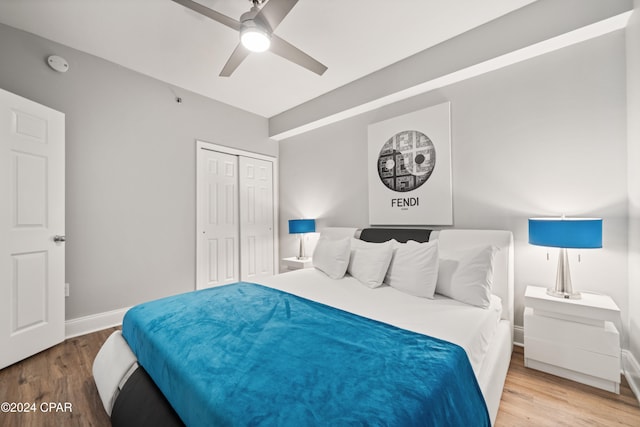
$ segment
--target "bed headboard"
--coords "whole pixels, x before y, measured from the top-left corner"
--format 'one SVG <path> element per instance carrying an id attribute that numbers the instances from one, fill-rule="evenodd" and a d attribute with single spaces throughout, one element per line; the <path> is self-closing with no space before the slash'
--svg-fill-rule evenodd
<path id="1" fill-rule="evenodd" d="M 385 242 L 394 239 L 401 243 L 405 243 L 409 240 L 413 240 L 419 242 L 428 242 L 432 230 L 426 229 L 404 229 L 382 228 L 364 228 L 360 234 L 360 239 L 368 242 L 379 243 Z"/>
<path id="2" fill-rule="evenodd" d="M 438 239 L 441 252 L 478 248 L 479 246 L 492 245 L 500 249 L 496 253 L 494 261 L 494 273 L 492 289 L 492 293 L 500 297 L 503 303 L 503 311 L 502 318 L 510 321 L 513 326 L 514 319 L 514 279 L 513 248 L 513 237 L 511 231 L 497 230 L 484 230 L 450 229 L 435 231 L 424 229 L 376 228 L 366 228 L 354 234 L 363 240 L 373 242 L 383 242 L 394 238 L 402 243 L 411 240 L 422 242 Z M 350 235 L 354 235 L 353 230 Z"/>

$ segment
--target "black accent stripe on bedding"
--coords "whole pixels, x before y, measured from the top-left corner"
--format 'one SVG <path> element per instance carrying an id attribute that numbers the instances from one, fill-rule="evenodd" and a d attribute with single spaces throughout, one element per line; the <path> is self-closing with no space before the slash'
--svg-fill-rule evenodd
<path id="1" fill-rule="evenodd" d="M 413 240 L 421 243 L 430 241 L 429 240 L 432 230 L 428 229 L 410 229 L 388 228 L 364 228 L 360 235 L 360 240 L 375 243 L 382 243 L 394 239 L 401 243 L 405 243 L 409 240 Z"/>
<path id="2" fill-rule="evenodd" d="M 138 367 L 126 382 L 115 400 L 111 415 L 112 427 L 184 427 L 183 423 L 164 396 L 147 373 L 142 367 Z"/>

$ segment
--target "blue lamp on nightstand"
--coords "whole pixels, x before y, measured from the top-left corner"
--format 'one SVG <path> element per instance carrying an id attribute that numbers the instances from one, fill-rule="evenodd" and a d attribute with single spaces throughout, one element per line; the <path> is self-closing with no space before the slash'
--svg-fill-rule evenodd
<path id="1" fill-rule="evenodd" d="M 573 299 L 581 299 L 580 292 L 573 292 L 570 274 L 568 258 L 566 249 L 573 248 L 581 249 L 602 248 L 602 219 L 598 218 L 532 218 L 528 219 L 529 229 L 529 243 L 534 245 L 560 248 L 555 289 L 547 289 L 547 294 L 560 298 Z"/>
<path id="2" fill-rule="evenodd" d="M 289 229 L 289 234 L 300 234 L 300 247 L 299 252 L 298 259 L 303 259 L 307 258 L 305 254 L 304 241 L 304 234 L 309 233 L 315 232 L 315 219 L 295 219 L 288 221 Z"/>

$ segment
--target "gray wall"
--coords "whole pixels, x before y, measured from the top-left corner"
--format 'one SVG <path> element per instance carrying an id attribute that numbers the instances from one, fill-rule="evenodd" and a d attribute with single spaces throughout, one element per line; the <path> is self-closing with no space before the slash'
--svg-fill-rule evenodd
<path id="1" fill-rule="evenodd" d="M 640 0 L 635 0 L 635 9 L 626 31 L 627 37 L 627 67 L 628 137 L 628 178 L 629 200 L 629 278 L 628 282 L 629 290 L 629 333 L 630 339 L 629 348 L 636 360 L 640 362 Z M 640 385 L 640 377 L 635 379 L 637 385 Z"/>
<path id="2" fill-rule="evenodd" d="M 66 306 L 67 319 L 123 308 L 146 300 L 195 289 L 195 138 L 269 155 L 277 155 L 277 144 L 267 138 L 268 128 L 266 119 L 185 91 L 173 89 L 168 85 L 111 63 L 7 26 L 0 25 L 0 87 L 66 113 L 66 280 L 71 284 Z M 69 61 L 70 69 L 66 74 L 58 74 L 47 67 L 45 60 L 49 54 L 61 55 Z M 182 104 L 175 103 L 173 90 L 184 99 Z"/>
<path id="3" fill-rule="evenodd" d="M 285 220 L 298 217 L 318 217 L 318 226 L 366 226 L 368 222 L 367 169 L 367 125 L 372 123 L 451 100 L 452 116 L 452 137 L 454 226 L 458 228 L 487 228 L 512 230 L 515 238 L 516 324 L 522 325 L 523 296 L 526 285 L 551 286 L 555 279 L 557 252 L 550 251 L 551 261 L 546 260 L 546 249 L 527 244 L 527 217 L 548 215 L 599 216 L 604 218 L 604 249 L 582 252 L 582 263 L 577 262 L 577 253 L 570 253 L 575 288 L 611 294 L 627 317 L 627 239 L 625 55 L 624 30 L 514 65 L 285 140 L 280 142 L 281 256 L 292 256 L 296 250 L 296 240 L 286 234 Z"/>

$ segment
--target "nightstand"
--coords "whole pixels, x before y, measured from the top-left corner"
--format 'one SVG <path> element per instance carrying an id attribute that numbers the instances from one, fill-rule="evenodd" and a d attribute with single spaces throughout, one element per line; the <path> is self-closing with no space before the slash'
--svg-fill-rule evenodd
<path id="1" fill-rule="evenodd" d="M 613 323 L 620 319 L 620 310 L 610 297 L 583 292 L 581 299 L 562 299 L 546 295 L 546 288 L 532 286 L 528 286 L 525 293 L 524 332 L 524 344 L 525 366 L 619 394 L 621 363 L 620 334 Z"/>
<path id="2" fill-rule="evenodd" d="M 313 267 L 312 258 L 308 257 L 303 259 L 299 259 L 296 257 L 290 257 L 288 258 L 283 258 L 282 261 L 285 266 L 290 270 L 295 270 L 309 268 Z"/>

